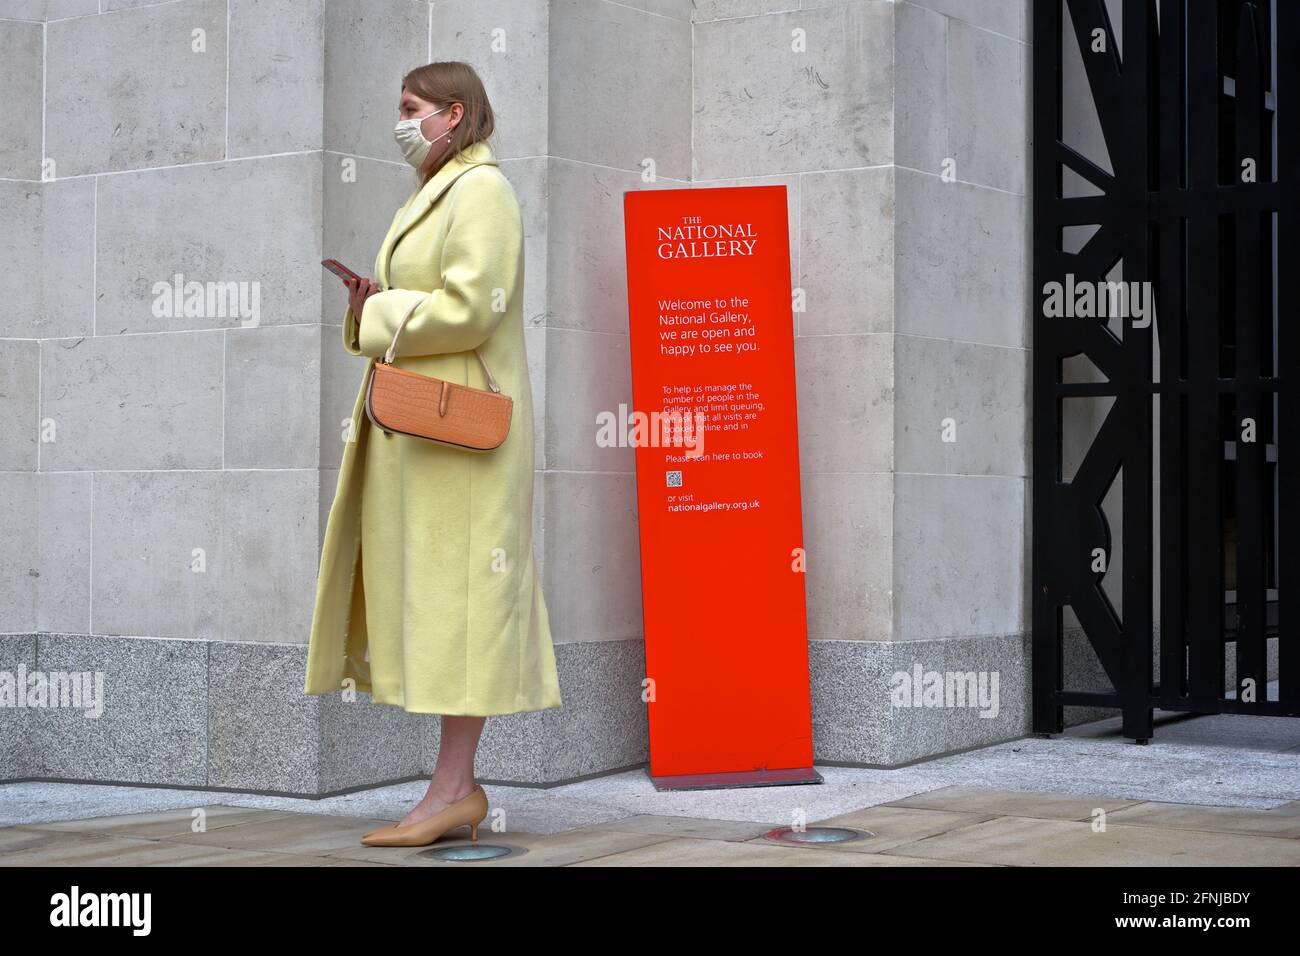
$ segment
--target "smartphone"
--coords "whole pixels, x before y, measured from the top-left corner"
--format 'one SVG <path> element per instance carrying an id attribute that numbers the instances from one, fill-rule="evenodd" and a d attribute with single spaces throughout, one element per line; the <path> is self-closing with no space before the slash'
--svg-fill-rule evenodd
<path id="1" fill-rule="evenodd" d="M 340 263 L 338 260 L 330 258 L 322 260 L 322 266 L 336 275 L 345 280 L 352 279 L 360 281 L 361 277 Z"/>

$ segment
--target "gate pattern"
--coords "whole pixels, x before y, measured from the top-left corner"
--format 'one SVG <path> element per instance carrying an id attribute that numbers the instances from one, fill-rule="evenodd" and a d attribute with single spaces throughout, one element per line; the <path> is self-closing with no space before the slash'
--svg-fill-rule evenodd
<path id="1" fill-rule="evenodd" d="M 1300 716 L 1300 570 L 1283 546 L 1300 539 L 1300 388 L 1300 330 L 1296 325 L 1300 249 L 1300 4 L 1291 0 L 1049 0 L 1033 3 L 1034 258 L 1032 586 L 1033 730 L 1060 733 L 1065 705 L 1120 708 L 1123 735 L 1144 742 L 1152 736 L 1153 710 Z M 1076 43 L 1109 161 L 1085 154 L 1063 137 L 1063 59 Z M 1063 615 L 1068 606 L 1114 690 L 1073 690 L 1066 686 Z M 1073 398 L 1105 398 L 1111 405 L 1071 476 L 1064 467 L 1065 403 Z M 1091 285 L 1104 314 L 1062 316 L 1048 289 L 1082 290 Z M 1122 549 L 1118 610 L 1101 585 L 1116 547 Z M 1122 299 L 1145 288 L 1153 295 L 1154 317 L 1146 325 Z M 1101 503 L 1116 482 L 1123 518 L 1111 529 Z M 1062 374 L 1065 361 L 1092 363 L 1092 381 Z M 1082 229 L 1092 234 L 1074 250 L 1063 238 Z M 1105 285 L 1119 266 L 1123 284 Z M 1231 685 L 1225 657 L 1236 667 Z"/>

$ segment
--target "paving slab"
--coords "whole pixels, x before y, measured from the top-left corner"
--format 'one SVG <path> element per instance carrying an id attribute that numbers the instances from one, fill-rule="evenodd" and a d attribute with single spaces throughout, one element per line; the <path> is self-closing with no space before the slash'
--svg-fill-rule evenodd
<path id="1" fill-rule="evenodd" d="M 1105 810 L 1108 814 L 1126 807 L 1135 805 L 1140 801 L 1096 796 L 1086 796 L 965 786 L 944 787 L 897 801 L 888 806 L 924 808 L 959 811 L 997 816 L 1014 816 L 1081 821 L 1091 820 L 1096 809 Z"/>
<path id="2" fill-rule="evenodd" d="M 357 847 L 331 851 L 327 857 L 350 860 L 364 860 L 406 866 L 449 866 L 482 865 L 515 867 L 564 866 L 627 850 L 639 848 L 667 841 L 670 837 L 646 833 L 633 833 L 597 828 L 576 828 L 561 834 L 493 833 L 480 830 L 478 843 L 482 845 L 498 845 L 526 851 L 509 857 L 467 864 L 442 860 L 426 855 L 424 851 L 456 846 L 473 846 L 472 840 L 445 837 L 426 847 Z"/>
<path id="3" fill-rule="evenodd" d="M 233 826 L 216 828 L 203 833 L 180 833 L 168 838 L 169 842 L 219 848 L 280 852 L 301 855 L 326 855 L 329 851 L 358 846 L 364 833 L 384 825 L 387 821 L 361 818 L 353 819 L 317 814 L 292 813 L 278 815 Z"/>
<path id="4" fill-rule="evenodd" d="M 1230 833 L 1252 833 L 1283 838 L 1300 839 L 1300 808 L 1295 803 L 1269 810 L 1256 810 L 1232 807 L 1212 807 L 1166 803 L 1142 802 L 1109 814 L 1109 823 L 1136 826 L 1148 826 L 1171 829 L 1203 830 Z"/>
<path id="5" fill-rule="evenodd" d="M 1103 832 L 1095 832 L 1090 823 L 1011 817 L 1003 817 L 944 833 L 884 852 L 932 859 L 1037 866 L 1300 866 L 1300 841 L 1234 833 L 1229 834 L 1108 824 Z"/>
<path id="6" fill-rule="evenodd" d="M 173 866 L 318 866 L 326 862 L 313 856 L 251 850 L 235 850 L 217 846 L 202 846 L 171 841 L 102 836 L 52 831 L 40 831 L 47 839 L 0 855 L 0 866 L 105 866 L 110 867 Z"/>
<path id="7" fill-rule="evenodd" d="M 634 815 L 604 824 L 597 824 L 584 828 L 588 830 L 609 830 L 676 837 L 742 841 L 759 837 L 775 827 L 748 821 L 738 821 L 702 818 L 646 815 Z"/>
<path id="8" fill-rule="evenodd" d="M 951 865 L 940 861 L 835 850 L 823 846 L 815 847 L 780 846 L 771 844 L 741 843 L 704 839 L 678 838 L 637 849 L 605 856 L 573 865 L 578 866 L 625 866 L 818 867 L 875 867 Z"/>
<path id="9" fill-rule="evenodd" d="M 70 831 L 117 836 L 129 836 L 150 839 L 164 839 L 194 833 L 197 820 L 202 820 L 201 828 L 207 831 L 254 822 L 264 822 L 292 815 L 287 811 L 262 810 L 216 805 L 117 815 L 78 820 L 28 824 L 30 828 Z"/>
<path id="10" fill-rule="evenodd" d="M 809 826 L 838 826 L 867 831 L 872 836 L 833 845 L 836 851 L 876 853 L 931 836 L 992 819 L 989 814 L 959 812 L 931 809 L 923 809 L 884 805 L 817 821 Z"/>

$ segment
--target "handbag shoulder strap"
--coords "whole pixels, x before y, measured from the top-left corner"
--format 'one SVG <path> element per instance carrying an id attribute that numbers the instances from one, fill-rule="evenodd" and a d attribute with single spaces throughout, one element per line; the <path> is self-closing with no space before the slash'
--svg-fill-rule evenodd
<path id="1" fill-rule="evenodd" d="M 495 378 L 488 367 L 479 349 L 476 347 L 473 351 L 478 358 L 492 392 L 500 393 L 501 390 Z"/>
<path id="2" fill-rule="evenodd" d="M 393 339 L 383 358 L 386 364 L 391 364 L 395 356 L 398 340 L 405 326 L 415 311 L 425 300 L 417 300 L 407 311 L 394 333 Z M 490 388 L 493 392 L 500 393 L 501 389 L 477 346 L 473 350 L 482 368 Z"/>

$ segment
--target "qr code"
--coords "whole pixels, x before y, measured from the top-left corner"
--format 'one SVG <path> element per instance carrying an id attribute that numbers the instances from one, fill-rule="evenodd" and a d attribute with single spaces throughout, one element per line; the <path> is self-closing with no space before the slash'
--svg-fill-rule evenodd
<path id="1" fill-rule="evenodd" d="M 681 470 L 672 470 L 666 472 L 666 483 L 667 487 L 682 487 L 682 474 Z"/>

